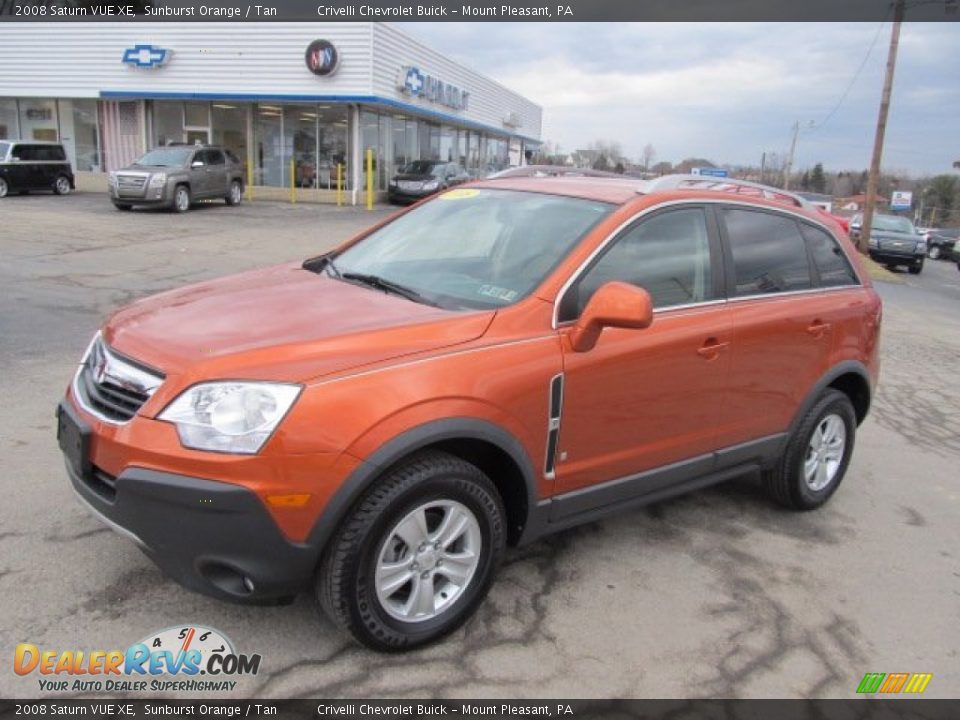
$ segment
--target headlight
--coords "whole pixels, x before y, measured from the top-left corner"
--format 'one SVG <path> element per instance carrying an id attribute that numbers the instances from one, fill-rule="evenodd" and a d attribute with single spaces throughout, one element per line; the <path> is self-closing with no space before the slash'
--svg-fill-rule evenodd
<path id="1" fill-rule="evenodd" d="M 175 424 L 182 444 L 193 449 L 243 454 L 257 454 L 299 395 L 301 387 L 297 385 L 259 382 L 233 382 L 225 381 L 197 385 L 185 391 L 159 415 L 158 419 Z"/>
<path id="2" fill-rule="evenodd" d="M 423 184 L 423 189 L 428 190 L 433 190 L 438 188 L 439 184 L 439 180 L 433 180 Z"/>
<path id="3" fill-rule="evenodd" d="M 149 187 L 154 189 L 163 186 L 166 182 L 168 176 L 164 173 L 156 173 L 151 176 L 149 182 Z"/>
<path id="4" fill-rule="evenodd" d="M 110 185 L 114 185 L 114 187 L 117 183 L 117 174 L 114 172 L 110 172 L 109 176 L 108 177 L 108 184 Z"/>

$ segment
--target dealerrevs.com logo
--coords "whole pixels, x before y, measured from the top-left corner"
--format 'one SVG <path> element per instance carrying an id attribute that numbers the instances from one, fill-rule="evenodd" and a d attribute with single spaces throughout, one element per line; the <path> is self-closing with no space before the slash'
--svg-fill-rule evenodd
<path id="1" fill-rule="evenodd" d="M 117 692 L 191 692 L 232 691 L 238 683 L 233 677 L 258 674 L 261 654 L 239 654 L 226 636 L 214 629 L 196 625 L 174 627 L 152 634 L 123 650 L 73 650 L 43 649 L 32 643 L 20 643 L 15 647 L 14 672 L 19 676 L 39 675 L 38 682 L 40 691 Z"/>

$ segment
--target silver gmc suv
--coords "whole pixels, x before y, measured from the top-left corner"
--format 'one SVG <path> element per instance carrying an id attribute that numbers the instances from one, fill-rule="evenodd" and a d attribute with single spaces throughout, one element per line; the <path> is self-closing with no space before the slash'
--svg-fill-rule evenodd
<path id="1" fill-rule="evenodd" d="M 243 165 L 230 151 L 217 146 L 205 145 L 168 145 L 151 150 L 130 165 L 109 175 L 109 195 L 115 207 L 121 210 L 128 210 L 135 205 L 147 205 L 171 208 L 177 212 L 186 212 L 195 200 L 221 198 L 229 205 L 239 205 L 243 196 Z"/>

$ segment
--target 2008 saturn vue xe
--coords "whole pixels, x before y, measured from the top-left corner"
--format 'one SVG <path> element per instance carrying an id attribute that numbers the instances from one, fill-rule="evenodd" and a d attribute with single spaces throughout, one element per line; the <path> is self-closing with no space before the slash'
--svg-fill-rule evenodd
<path id="1" fill-rule="evenodd" d="M 477 610 L 505 548 L 631 505 L 639 505 L 757 470 L 774 500 L 797 511 L 819 507 L 837 490 L 850 460 L 857 426 L 867 414 L 877 377 L 881 303 L 846 236 L 798 197 L 741 183 L 676 176 L 645 185 L 632 179 L 555 177 L 491 180 L 457 188 L 408 209 L 321 257 L 202 283 L 144 299 L 116 312 L 95 336 L 58 410 L 58 434 L 71 482 L 82 501 L 107 523 L 136 542 L 165 572 L 186 586 L 224 599 L 271 603 L 312 587 L 325 613 L 364 644 L 384 650 L 417 647 L 453 630 Z"/>

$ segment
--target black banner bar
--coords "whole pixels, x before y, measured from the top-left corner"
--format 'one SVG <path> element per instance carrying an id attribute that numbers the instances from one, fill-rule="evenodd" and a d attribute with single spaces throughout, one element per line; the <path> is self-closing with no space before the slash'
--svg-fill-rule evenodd
<path id="1" fill-rule="evenodd" d="M 404 719 L 413 718 L 451 718 L 517 720 L 544 717 L 575 720 L 599 718 L 641 718 L 645 720 L 954 720 L 960 716 L 960 700 L 932 700 L 910 699 L 880 700 L 862 698 L 849 700 L 537 700 L 279 700 L 74 700 L 64 699 L 0 700 L 0 719 L 67 717 L 132 719 L 137 718 L 266 718 L 368 720 L 372 718 Z"/>
<path id="2" fill-rule="evenodd" d="M 891 0 L 696 0 L 508 0 L 502 3 L 491 0 L 252 0 L 76 0 L 0 0 L 0 21 L 103 21 L 134 22 L 148 20 L 202 22 L 301 21 L 328 22 L 373 20 L 377 21 L 576 22 L 613 21 L 772 21 L 789 22 L 812 21 L 882 21 L 891 15 Z M 905 21 L 960 21 L 960 0 L 907 0 Z"/>

